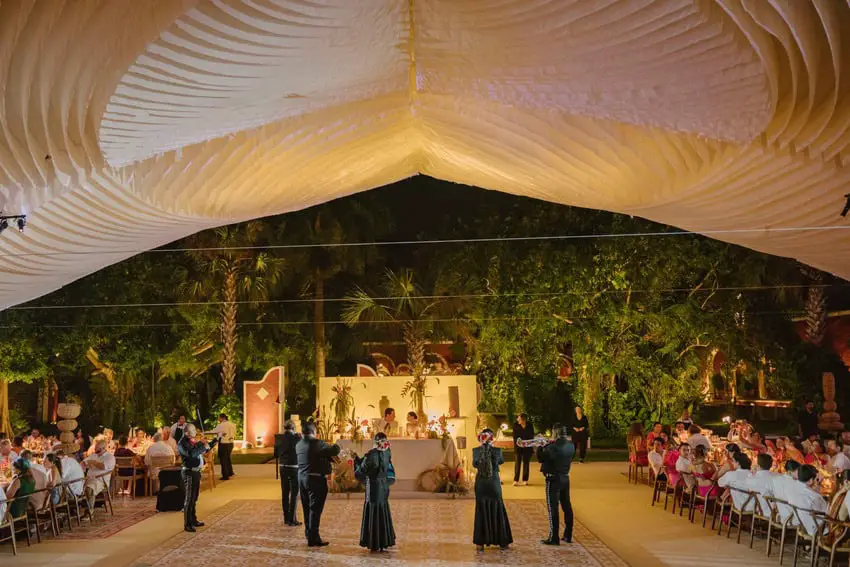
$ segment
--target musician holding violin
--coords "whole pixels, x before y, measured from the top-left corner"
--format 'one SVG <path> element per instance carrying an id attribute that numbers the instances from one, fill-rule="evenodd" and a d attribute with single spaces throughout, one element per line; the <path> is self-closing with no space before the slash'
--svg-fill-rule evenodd
<path id="1" fill-rule="evenodd" d="M 537 458 L 541 465 L 541 471 L 546 479 L 546 499 L 550 524 L 549 537 L 541 542 L 546 545 L 560 545 L 561 539 L 559 532 L 559 503 L 564 513 L 564 523 L 563 542 L 572 543 L 573 519 L 573 511 L 571 506 L 569 477 L 572 461 L 576 451 L 575 447 L 569 438 L 569 429 L 556 423 L 553 427 L 553 440 L 544 446 L 538 444 L 537 453 Z"/>

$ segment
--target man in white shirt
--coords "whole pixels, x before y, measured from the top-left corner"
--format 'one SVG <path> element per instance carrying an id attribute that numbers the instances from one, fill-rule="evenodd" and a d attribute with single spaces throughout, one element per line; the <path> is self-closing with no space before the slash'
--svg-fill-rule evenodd
<path id="1" fill-rule="evenodd" d="M 689 436 L 687 442 L 693 450 L 697 445 L 703 445 L 706 449 L 707 453 L 710 453 L 711 449 L 711 442 L 706 436 L 702 434 L 699 426 L 692 425 L 689 430 Z"/>
<path id="2" fill-rule="evenodd" d="M 757 461 L 758 470 L 752 475 L 745 480 L 745 489 L 757 494 L 758 501 L 761 514 L 766 517 L 770 517 L 770 507 L 768 503 L 765 499 L 766 496 L 774 496 L 774 477 L 778 477 L 778 474 L 771 472 L 773 462 L 773 458 L 766 453 L 758 454 Z"/>
<path id="3" fill-rule="evenodd" d="M 653 472 L 657 477 L 664 474 L 663 461 L 665 443 L 662 437 L 656 437 L 653 441 L 653 447 L 648 455 L 648 459 L 650 467 Z"/>
<path id="4" fill-rule="evenodd" d="M 385 409 L 383 419 L 379 420 L 376 428 L 376 432 L 383 432 L 389 437 L 398 437 L 400 434 L 400 427 L 396 419 L 395 409 L 389 407 Z"/>
<path id="5" fill-rule="evenodd" d="M 789 502 L 790 496 L 798 486 L 797 474 L 801 465 L 797 461 L 789 460 L 785 462 L 785 474 L 773 477 L 773 483 L 772 492 L 774 497 L 785 502 Z M 778 502 L 776 504 L 779 517 L 780 523 L 784 523 L 790 516 L 791 518 L 788 525 L 792 526 L 796 524 L 792 508 L 786 504 Z"/>
<path id="6" fill-rule="evenodd" d="M 749 490 L 747 486 L 748 479 L 751 475 L 751 462 L 748 456 L 742 452 L 734 453 L 732 464 L 731 462 L 732 469 L 721 476 L 718 480 L 718 486 L 725 488 L 729 487 L 737 490 L 730 490 L 735 508 L 748 512 L 753 510 L 754 506 L 753 501 L 747 502 L 749 498 L 745 491 Z"/>
<path id="7" fill-rule="evenodd" d="M 829 470 L 837 476 L 844 470 L 850 469 L 850 458 L 843 452 L 841 442 L 837 440 L 829 440 L 827 443 L 827 452 L 830 457 L 828 465 Z"/>
<path id="8" fill-rule="evenodd" d="M 818 512 L 826 513 L 828 508 L 827 502 L 816 490 L 816 481 L 818 473 L 817 469 L 811 465 L 804 465 L 799 469 L 798 476 L 798 481 L 797 485 L 788 498 L 788 502 L 799 509 L 808 510 L 812 510 Z M 808 534 L 812 535 L 817 531 L 818 521 L 811 513 L 803 511 L 799 512 L 800 521 Z"/>
<path id="9" fill-rule="evenodd" d="M 185 416 L 181 415 L 176 423 L 171 426 L 170 431 L 170 436 L 174 439 L 175 443 L 179 443 L 180 439 L 183 435 L 186 425 L 187 425 Z"/>
<path id="10" fill-rule="evenodd" d="M 114 470 L 115 464 L 115 457 L 106 451 L 107 443 L 105 439 L 101 439 L 96 442 L 94 454 L 85 459 L 86 473 L 85 492 L 90 510 L 94 510 L 94 505 L 96 497 L 104 490 L 109 490 L 111 475 L 103 473 L 109 473 Z"/>
<path id="11" fill-rule="evenodd" d="M 64 450 L 58 450 L 55 455 L 61 460 L 62 482 L 67 484 L 69 490 L 76 496 L 81 496 L 84 492 L 84 474 L 80 464 L 74 457 L 65 455 Z"/>
<path id="12" fill-rule="evenodd" d="M 680 474 L 687 487 L 690 488 L 695 484 L 695 479 L 693 475 L 694 470 L 690 458 L 691 454 L 690 447 L 687 443 L 682 443 L 679 448 L 679 457 L 676 462 L 675 468 Z"/>
<path id="13" fill-rule="evenodd" d="M 175 457 L 178 453 L 177 450 L 177 443 L 171 434 L 170 427 L 166 426 L 161 429 L 161 433 L 162 441 L 170 447 Z"/>
<path id="14" fill-rule="evenodd" d="M 0 489 L 0 518 L 5 519 L 6 510 L 7 506 L 7 498 L 4 490 Z"/>
<path id="15" fill-rule="evenodd" d="M 213 431 L 217 436 L 218 440 L 218 455 L 220 463 L 221 473 L 221 480 L 225 481 L 235 474 L 232 467 L 231 456 L 234 445 L 234 441 L 237 434 L 237 429 L 235 425 L 229 421 L 227 414 L 221 413 L 219 416 L 219 423 Z"/>
<path id="16" fill-rule="evenodd" d="M 162 440 L 162 433 L 161 431 L 154 434 L 153 438 L 153 442 L 148 448 L 145 454 L 144 461 L 148 469 L 150 477 L 153 479 L 154 486 L 153 487 L 155 491 L 158 491 L 158 474 L 162 467 L 156 467 L 152 465 L 152 459 L 169 458 L 172 465 L 176 457 L 176 454 L 167 443 Z"/>

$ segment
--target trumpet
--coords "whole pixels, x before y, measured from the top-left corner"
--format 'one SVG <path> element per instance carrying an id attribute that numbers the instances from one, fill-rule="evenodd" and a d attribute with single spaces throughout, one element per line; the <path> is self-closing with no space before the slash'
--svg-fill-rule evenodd
<path id="1" fill-rule="evenodd" d="M 529 440 L 516 439 L 516 445 L 523 448 L 534 447 L 544 447 L 554 442 L 553 440 L 542 436 L 538 436 L 533 439 Z"/>

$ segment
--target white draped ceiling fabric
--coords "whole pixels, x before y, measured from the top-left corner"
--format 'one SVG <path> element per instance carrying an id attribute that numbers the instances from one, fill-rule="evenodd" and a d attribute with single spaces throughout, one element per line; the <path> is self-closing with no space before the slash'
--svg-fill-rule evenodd
<path id="1" fill-rule="evenodd" d="M 847 0 L 0 0 L 0 205 L 5 214 L 28 214 L 27 232 L 7 231 L 0 236 L 0 308 L 26 301 L 115 262 L 205 228 L 295 210 L 419 174 L 550 201 L 632 214 L 697 232 L 748 228 L 756 231 L 722 235 L 722 239 L 793 259 L 850 278 L 850 230 L 770 232 L 770 228 L 833 226 L 845 222 L 838 214 L 850 189 L 850 7 Z M 564 233 L 569 227 L 546 227 L 541 234 Z"/>

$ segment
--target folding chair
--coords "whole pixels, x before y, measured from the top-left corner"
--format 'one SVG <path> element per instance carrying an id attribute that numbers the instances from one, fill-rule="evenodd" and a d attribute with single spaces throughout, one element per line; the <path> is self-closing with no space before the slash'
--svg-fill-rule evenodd
<path id="1" fill-rule="evenodd" d="M 24 506 L 24 510 L 22 515 L 14 516 L 12 514 L 12 504 L 19 501 L 28 502 L 29 498 L 29 495 L 25 495 L 9 499 L 6 501 L 8 506 L 6 514 L 7 518 L 7 524 L 9 527 L 11 532 L 16 532 L 25 531 L 26 535 L 27 547 L 31 546 L 30 524 L 29 517 L 26 510 L 26 506 Z M 19 523 L 23 523 L 23 529 L 18 527 Z M 11 538 L 15 538 L 14 534 Z"/>

